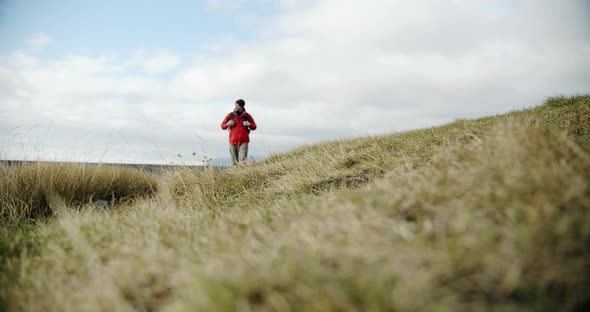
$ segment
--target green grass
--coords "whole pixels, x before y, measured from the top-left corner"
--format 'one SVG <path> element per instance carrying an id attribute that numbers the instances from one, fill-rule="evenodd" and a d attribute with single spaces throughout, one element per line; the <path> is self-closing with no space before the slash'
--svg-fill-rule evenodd
<path id="1" fill-rule="evenodd" d="M 38 310 L 291 311 L 388 311 L 450 311 L 475 310 L 524 311 L 582 311 L 590 302 L 590 96 L 548 98 L 544 106 L 476 120 L 460 120 L 443 126 L 387 135 L 319 143 L 272 156 L 263 162 L 225 170 L 180 170 L 156 177 L 135 171 L 110 171 L 100 174 L 79 168 L 4 168 L 0 185 L 13 185 L 2 189 L 4 227 L 0 230 L 0 310 Z M 99 211 L 83 203 L 99 192 L 135 200 L 120 200 L 109 211 Z M 17 206 L 9 203 L 44 203 L 29 198 L 46 198 L 46 204 Z M 59 213 L 52 213 L 51 201 L 60 203 Z"/>

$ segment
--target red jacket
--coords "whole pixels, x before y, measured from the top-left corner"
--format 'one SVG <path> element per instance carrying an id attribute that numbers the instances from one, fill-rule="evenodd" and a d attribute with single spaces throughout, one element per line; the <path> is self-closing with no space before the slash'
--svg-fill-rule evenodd
<path id="1" fill-rule="evenodd" d="M 241 114 L 232 112 L 227 115 L 223 120 L 220 127 L 224 130 L 228 129 L 228 126 L 225 124 L 232 118 L 236 124 L 230 127 L 229 136 L 229 142 L 234 145 L 239 144 L 246 143 L 250 142 L 249 135 L 250 130 L 255 130 L 257 127 L 252 116 L 244 111 Z M 243 126 L 242 122 L 246 120 L 250 121 L 250 126 L 248 127 Z"/>

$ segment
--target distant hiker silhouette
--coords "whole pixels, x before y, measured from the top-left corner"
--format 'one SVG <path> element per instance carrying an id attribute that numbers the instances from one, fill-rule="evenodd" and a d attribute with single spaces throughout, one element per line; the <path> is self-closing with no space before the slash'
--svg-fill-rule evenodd
<path id="1" fill-rule="evenodd" d="M 247 161 L 248 147 L 250 141 L 249 134 L 251 130 L 255 130 L 257 127 L 255 122 L 251 115 L 247 113 L 244 107 L 246 102 L 242 99 L 238 99 L 235 103 L 234 110 L 224 118 L 221 124 L 221 128 L 224 130 L 229 129 L 230 154 L 232 159 L 233 165 L 237 165 L 241 162 Z"/>

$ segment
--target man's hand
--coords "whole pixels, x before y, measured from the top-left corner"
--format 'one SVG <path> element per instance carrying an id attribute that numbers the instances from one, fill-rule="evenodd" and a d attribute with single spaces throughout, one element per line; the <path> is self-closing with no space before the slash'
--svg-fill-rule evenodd
<path id="1" fill-rule="evenodd" d="M 234 120 L 232 119 L 230 120 L 225 124 L 229 127 L 234 126 L 235 124 Z"/>
<path id="2" fill-rule="evenodd" d="M 248 121 L 246 120 L 244 121 L 243 122 L 243 126 L 248 127 L 252 124 Z"/>

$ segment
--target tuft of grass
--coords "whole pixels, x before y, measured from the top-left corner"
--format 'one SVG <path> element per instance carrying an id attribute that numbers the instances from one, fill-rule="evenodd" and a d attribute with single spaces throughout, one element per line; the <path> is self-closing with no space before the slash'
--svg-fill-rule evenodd
<path id="1" fill-rule="evenodd" d="M 106 200 L 114 204 L 140 197 L 152 196 L 157 193 L 158 185 L 155 177 L 151 174 L 128 168 L 120 168 L 103 165 L 96 165 L 53 163 L 38 163 L 34 164 L 14 165 L 0 164 L 0 218 L 3 222 L 13 223 L 34 220 L 53 215 L 62 206 L 80 206 L 98 200 Z"/>
<path id="2" fill-rule="evenodd" d="M 566 95 L 559 95 L 555 96 L 549 97 L 546 100 L 545 105 L 554 107 L 565 106 L 574 104 L 580 101 L 587 101 L 589 100 L 587 96 L 574 95 L 570 96 Z"/>
<path id="3" fill-rule="evenodd" d="M 0 251 L 6 254 L 0 265 L 0 310 L 5 310 L 278 311 L 454 311 L 493 310 L 516 311 L 583 311 L 590 301 L 590 144 L 589 137 L 590 95 L 554 99 L 534 108 L 475 120 L 460 120 L 443 126 L 387 135 L 326 142 L 302 147 L 248 166 L 221 170 L 180 170 L 155 177 L 158 184 L 156 196 L 123 203 L 105 213 L 90 209 L 65 209 L 51 218 L 31 224 L 17 224 L 0 230 Z"/>

